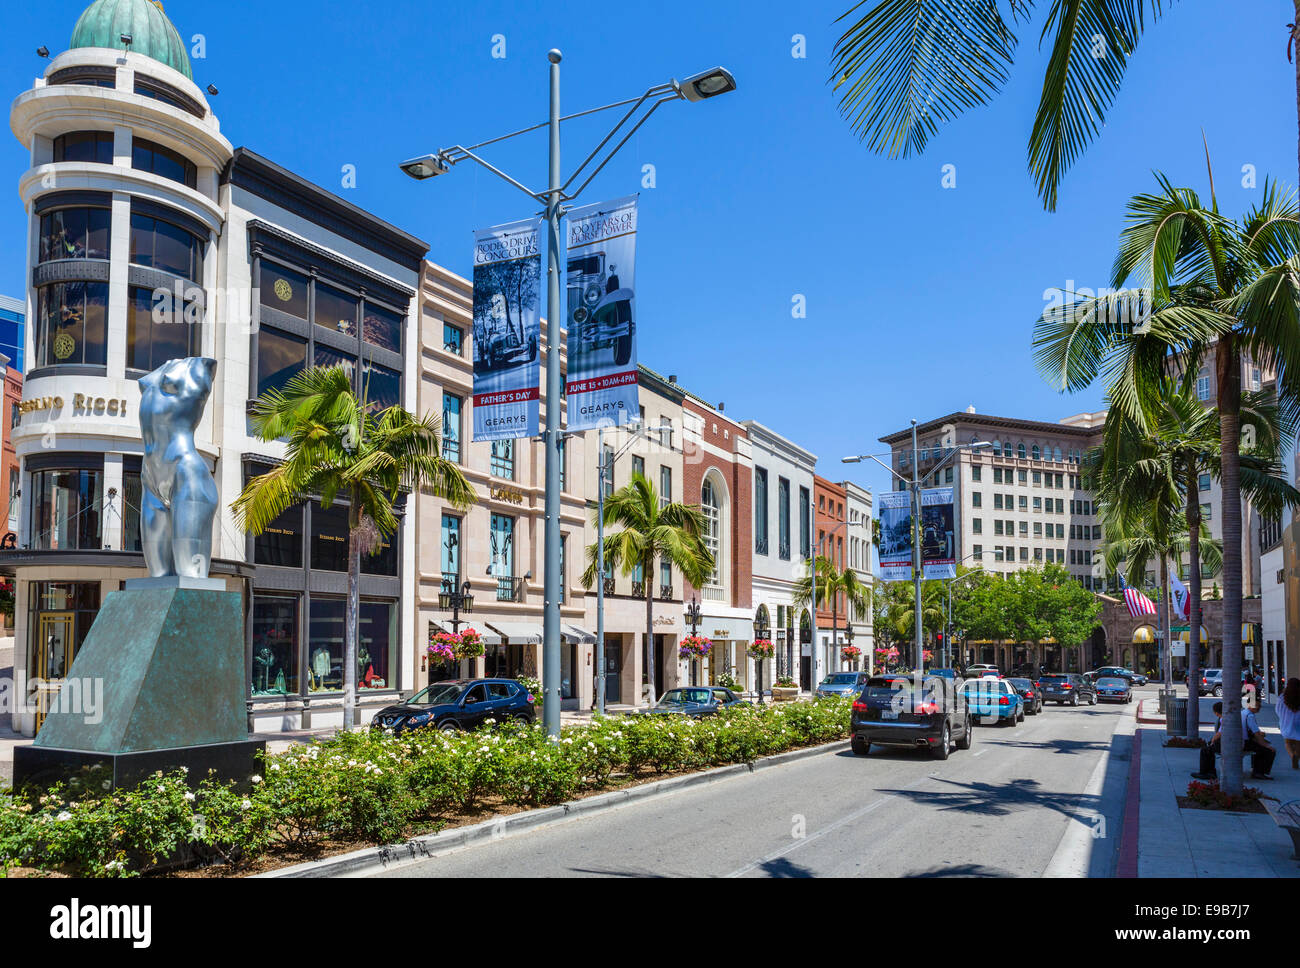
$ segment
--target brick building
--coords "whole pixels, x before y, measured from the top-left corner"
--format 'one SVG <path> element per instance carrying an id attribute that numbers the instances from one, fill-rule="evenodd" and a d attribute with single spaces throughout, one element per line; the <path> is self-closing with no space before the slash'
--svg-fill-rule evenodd
<path id="1" fill-rule="evenodd" d="M 844 571 L 847 560 L 845 548 L 851 536 L 847 533 L 850 527 L 846 509 L 848 495 L 844 486 L 819 476 L 814 476 L 814 494 L 817 556 L 830 559 L 837 571 Z M 840 669 L 839 648 L 848 643 L 847 634 L 846 603 L 842 594 L 837 594 L 835 600 L 819 606 L 816 614 L 818 661 L 818 670 L 805 670 L 803 685 L 808 689 L 809 677 Z"/>

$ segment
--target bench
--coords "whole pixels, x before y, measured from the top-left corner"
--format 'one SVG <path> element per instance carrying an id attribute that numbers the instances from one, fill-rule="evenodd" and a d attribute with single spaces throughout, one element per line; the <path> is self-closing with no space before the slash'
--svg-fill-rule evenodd
<path id="1" fill-rule="evenodd" d="M 1283 803 L 1265 797 L 1260 799 L 1270 816 L 1279 827 L 1285 830 L 1290 834 L 1295 852 L 1291 859 L 1300 860 L 1300 800 L 1294 800 Z"/>

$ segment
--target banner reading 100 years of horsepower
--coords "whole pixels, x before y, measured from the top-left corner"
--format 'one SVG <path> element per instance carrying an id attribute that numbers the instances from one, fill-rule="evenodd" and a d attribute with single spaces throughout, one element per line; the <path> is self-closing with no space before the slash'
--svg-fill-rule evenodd
<path id="1" fill-rule="evenodd" d="M 533 218 L 476 232 L 473 277 L 474 419 L 473 441 L 530 437 L 538 434 L 540 390 L 540 320 L 539 316 L 541 263 L 540 234 L 541 218 Z"/>
<path id="2" fill-rule="evenodd" d="M 636 195 L 571 210 L 567 224 L 567 267 L 568 429 L 578 430 L 629 423 L 639 417 L 635 328 L 635 291 L 634 272 L 637 223 L 637 199 Z"/>
<path id="3" fill-rule="evenodd" d="M 953 487 L 941 487 L 921 490 L 921 531 L 922 577 L 928 579 L 955 577 L 955 545 Z M 879 552 L 880 573 L 883 581 L 912 580 L 913 529 L 910 491 L 888 491 L 877 496 L 877 509 L 881 533 Z"/>

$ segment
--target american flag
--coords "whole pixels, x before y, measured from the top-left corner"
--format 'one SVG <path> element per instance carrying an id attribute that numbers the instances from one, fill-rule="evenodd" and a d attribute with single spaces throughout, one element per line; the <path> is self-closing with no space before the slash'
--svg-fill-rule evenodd
<path id="1" fill-rule="evenodd" d="M 1157 610 L 1154 602 L 1142 593 L 1128 586 L 1124 578 L 1120 576 L 1126 604 L 1132 618 L 1144 615 L 1155 615 Z"/>

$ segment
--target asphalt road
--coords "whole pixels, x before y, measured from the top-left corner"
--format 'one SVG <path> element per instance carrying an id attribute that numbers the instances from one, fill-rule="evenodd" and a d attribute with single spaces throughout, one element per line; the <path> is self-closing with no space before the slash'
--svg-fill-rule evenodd
<path id="1" fill-rule="evenodd" d="M 1111 864 L 1120 829 L 1123 783 L 1107 782 L 1104 797 L 1085 791 L 1118 726 L 1132 722 L 1137 697 L 1131 706 L 1049 707 L 1018 726 L 979 726 L 971 751 L 956 751 L 944 763 L 910 751 L 873 751 L 866 759 L 853 756 L 847 745 L 820 755 L 454 851 L 375 874 L 387 877 L 568 877 L 1041 876 L 1073 824 L 1071 841 L 1080 842 L 1079 825 L 1097 826 L 1094 814 L 1104 815 L 1109 837 L 1084 850 L 1107 852 L 1094 856 L 1093 869 Z M 1125 776 L 1126 764 L 1113 762 L 1107 776 Z M 1155 695 L 1153 688 L 1137 690 L 1138 696 Z"/>

